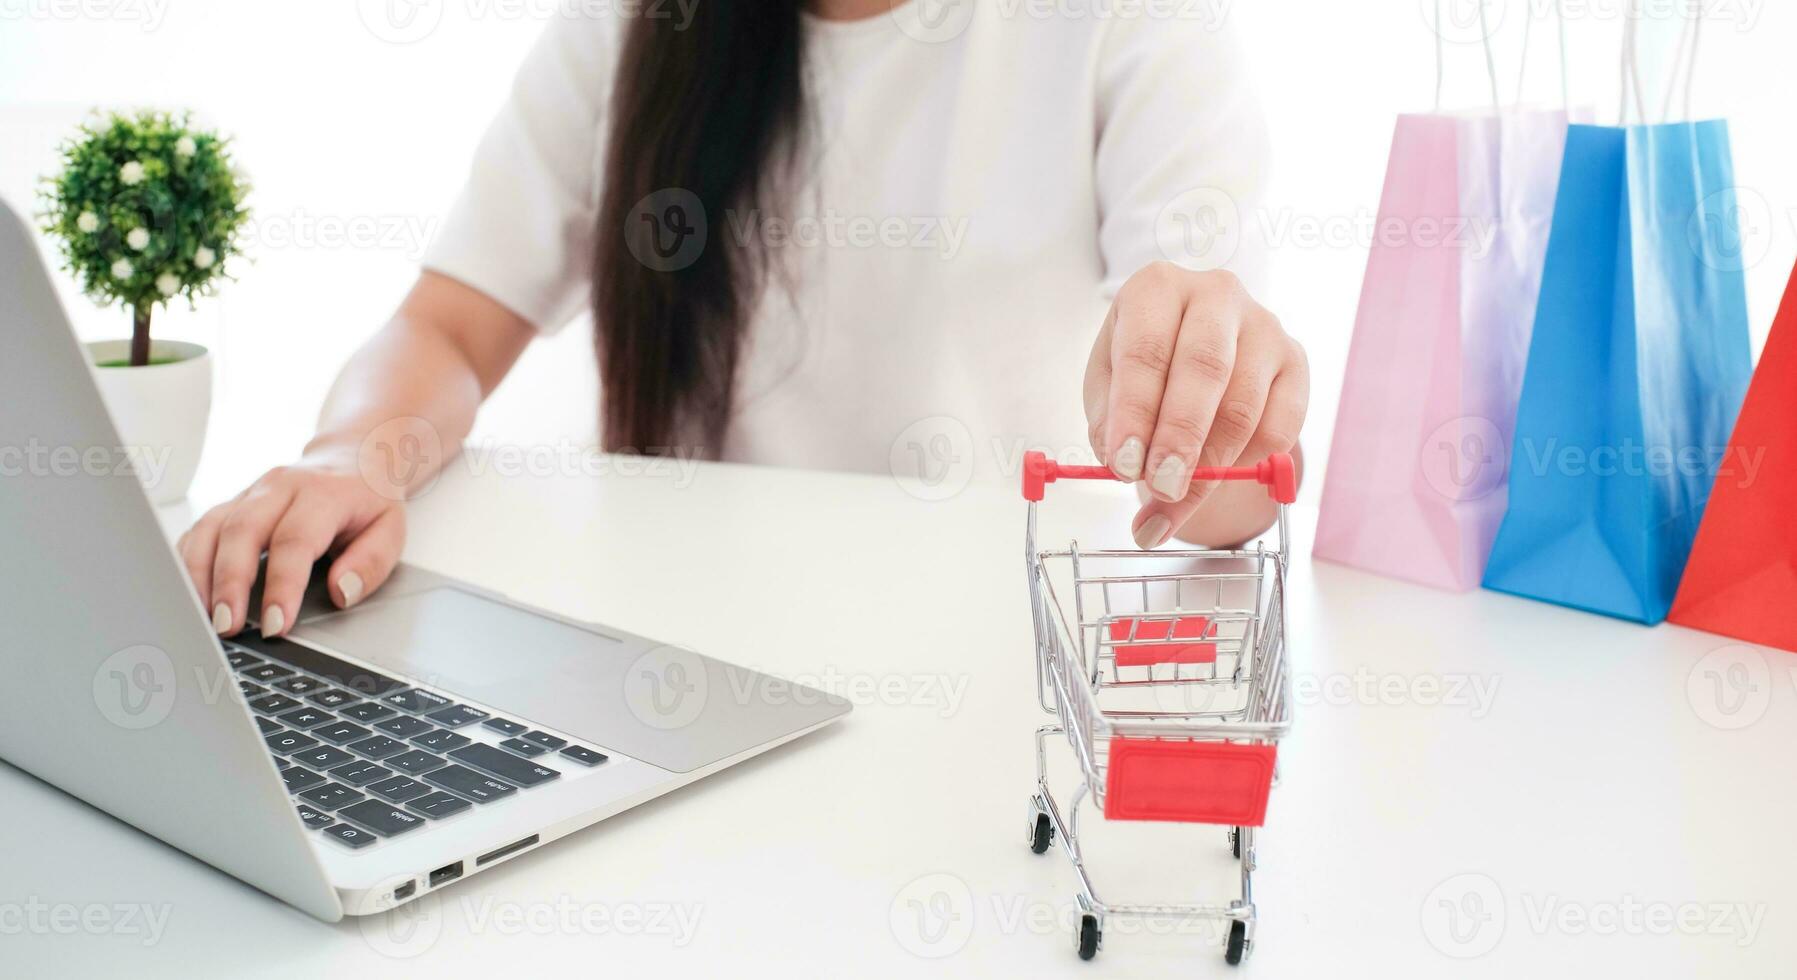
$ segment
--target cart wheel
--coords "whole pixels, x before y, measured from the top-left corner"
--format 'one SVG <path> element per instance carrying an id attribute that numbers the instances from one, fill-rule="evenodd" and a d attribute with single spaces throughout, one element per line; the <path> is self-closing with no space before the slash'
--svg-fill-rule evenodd
<path id="1" fill-rule="evenodd" d="M 1035 819 L 1030 838 L 1030 847 L 1033 853 L 1042 854 L 1049 848 L 1053 840 L 1054 832 L 1052 822 L 1047 814 L 1038 814 Z"/>
<path id="2" fill-rule="evenodd" d="M 1245 956 L 1247 946 L 1246 931 L 1246 923 L 1237 919 L 1231 923 L 1226 949 L 1226 962 L 1231 965 L 1239 965 Z"/>
<path id="3" fill-rule="evenodd" d="M 1229 832 L 1229 838 L 1232 855 L 1235 859 L 1240 859 L 1241 855 L 1241 831 L 1239 827 L 1232 827 Z"/>
<path id="4" fill-rule="evenodd" d="M 1078 955 L 1083 960 L 1089 960 L 1094 957 L 1100 943 L 1101 933 L 1097 917 L 1091 914 L 1086 914 L 1081 917 L 1078 935 Z"/>

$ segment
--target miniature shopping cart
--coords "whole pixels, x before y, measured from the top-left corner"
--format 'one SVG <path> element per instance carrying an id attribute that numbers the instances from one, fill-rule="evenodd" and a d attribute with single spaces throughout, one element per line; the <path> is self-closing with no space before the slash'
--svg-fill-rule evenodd
<path id="1" fill-rule="evenodd" d="M 1037 507 L 1047 484 L 1066 479 L 1116 479 L 1104 466 L 1062 466 L 1032 452 L 1025 459 L 1023 491 L 1029 505 L 1026 545 L 1040 704 L 1058 720 L 1036 730 L 1038 786 L 1029 806 L 1028 832 L 1031 849 L 1040 855 L 1059 836 L 1079 880 L 1077 950 L 1083 960 L 1095 956 L 1107 917 L 1227 921 L 1226 960 L 1238 964 L 1251 948 L 1256 918 L 1250 879 L 1256 860 L 1256 829 L 1262 824 L 1275 772 L 1277 744 L 1290 726 L 1284 592 L 1287 556 L 1287 505 L 1295 500 L 1296 480 L 1292 458 L 1280 453 L 1255 466 L 1198 469 L 1195 481 L 1256 480 L 1278 504 L 1275 545 L 1231 550 L 1081 551 L 1076 543 L 1061 551 L 1037 550 Z M 1120 904 L 1098 898 L 1079 841 L 1080 805 L 1088 796 L 1106 819 L 1214 824 L 1228 827 L 1228 840 L 1240 867 L 1240 898 L 1227 904 Z M 1064 807 L 1049 790 L 1046 740 L 1064 733 L 1079 765 L 1081 781 Z"/>

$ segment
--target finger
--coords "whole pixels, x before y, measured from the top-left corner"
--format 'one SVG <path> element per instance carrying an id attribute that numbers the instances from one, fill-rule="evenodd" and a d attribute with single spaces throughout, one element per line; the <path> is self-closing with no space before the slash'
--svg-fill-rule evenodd
<path id="1" fill-rule="evenodd" d="M 1269 344 L 1249 342 L 1251 349 L 1239 351 L 1237 362 L 1215 410 L 1204 445 L 1198 454 L 1198 465 L 1206 467 L 1231 466 L 1243 460 L 1249 443 L 1259 432 L 1268 403 L 1273 380 L 1279 376 L 1285 363 L 1282 343 Z M 1189 495 L 1201 501 L 1217 487 L 1217 481 L 1192 482 L 1188 490 Z"/>
<path id="2" fill-rule="evenodd" d="M 1149 489 L 1158 498 L 1169 503 L 1183 499 L 1190 490 L 1191 474 L 1212 427 L 1215 414 L 1236 369 L 1238 326 L 1233 302 L 1217 302 L 1201 296 L 1188 306 L 1181 324 L 1165 392 L 1160 407 L 1148 457 Z"/>
<path id="3" fill-rule="evenodd" d="M 1292 451 L 1308 406 L 1308 375 L 1301 365 L 1281 370 L 1269 387 L 1266 401 L 1256 433 L 1233 461 L 1225 465 L 1256 463 L 1275 453 Z M 1158 547 L 1190 523 L 1211 496 L 1207 493 L 1194 493 L 1177 502 L 1152 500 L 1141 509 L 1132 524 L 1132 534 L 1139 547 L 1146 549 Z M 1238 532 L 1223 532 L 1232 539 L 1257 532 L 1246 527 L 1253 521 L 1245 517 Z M 1220 539 L 1210 544 L 1229 545 L 1237 541 Z"/>
<path id="4" fill-rule="evenodd" d="M 1177 269 L 1158 263 L 1136 273 L 1120 291 L 1116 303 L 1116 318 L 1110 350 L 1111 384 L 1106 412 L 1105 446 L 1113 447 L 1111 467 L 1119 477 L 1133 482 L 1143 477 L 1147 451 L 1161 404 L 1185 306 Z"/>
<path id="5" fill-rule="evenodd" d="M 1105 318 L 1090 354 L 1084 378 L 1082 394 L 1088 425 L 1088 435 L 1091 446 L 1100 464 L 1111 466 L 1109 449 L 1105 442 L 1105 429 L 1108 416 L 1109 395 L 1112 379 L 1110 351 L 1114 336 L 1116 306 L 1114 302 Z"/>
<path id="6" fill-rule="evenodd" d="M 394 506 L 386 510 L 351 540 L 331 566 L 327 574 L 327 586 L 338 608 L 349 608 L 379 588 L 389 577 L 402 552 L 405 536 L 405 513 L 402 507 Z"/>
<path id="7" fill-rule="evenodd" d="M 314 497 L 297 495 L 270 535 L 264 578 L 261 630 L 264 636 L 280 636 L 296 621 L 313 564 L 327 551 L 344 521 L 335 507 Z"/>
<path id="8" fill-rule="evenodd" d="M 254 584 L 261 555 L 273 531 L 292 499 L 293 488 L 283 485 L 263 484 L 246 493 L 225 517 L 221 525 L 212 568 L 212 611 L 215 627 L 226 636 L 241 630 L 246 614 L 248 593 Z"/>
<path id="9" fill-rule="evenodd" d="M 224 511 L 231 505 L 225 504 L 214 508 L 202 516 L 178 541 L 177 549 L 185 569 L 203 607 L 210 613 L 212 605 L 210 601 L 213 562 Z"/>

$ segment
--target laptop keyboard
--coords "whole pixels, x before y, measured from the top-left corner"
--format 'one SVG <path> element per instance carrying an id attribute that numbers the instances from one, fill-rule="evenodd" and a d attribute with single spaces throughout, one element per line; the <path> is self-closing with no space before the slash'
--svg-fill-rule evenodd
<path id="1" fill-rule="evenodd" d="M 565 769 L 594 768 L 608 761 L 605 753 L 291 642 L 250 637 L 221 641 L 242 693 L 306 827 L 347 848 L 362 849 L 481 807 L 498 805 L 560 778 Z"/>

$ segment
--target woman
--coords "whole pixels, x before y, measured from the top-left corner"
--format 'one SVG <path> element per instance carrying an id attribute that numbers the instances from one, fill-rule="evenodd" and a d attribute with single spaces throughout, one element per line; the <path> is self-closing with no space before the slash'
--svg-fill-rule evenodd
<path id="1" fill-rule="evenodd" d="M 368 461 L 463 440 L 479 408 L 533 338 L 591 309 L 601 378 L 600 428 L 606 449 L 845 469 L 889 470 L 900 435 L 925 418 L 958 428 L 992 470 L 1042 439 L 1061 451 L 1079 439 L 1119 476 L 1143 484 L 1132 535 L 1146 549 L 1173 537 L 1225 545 L 1264 530 L 1272 513 L 1254 488 L 1191 486 L 1190 469 L 1294 448 L 1309 389 L 1303 353 L 1230 271 L 1189 271 L 1165 258 L 1226 260 L 1251 279 L 1262 252 L 1248 240 L 1208 258 L 1189 247 L 1214 250 L 1217 209 L 1167 216 L 1193 197 L 1247 214 L 1264 182 L 1264 132 L 1228 35 L 1202 3 L 1074 6 L 939 0 L 708 0 L 699 4 L 619 6 L 616 17 L 559 20 L 544 33 L 476 154 L 472 175 L 395 317 L 344 367 L 304 454 L 204 516 L 180 541 L 183 558 L 220 634 L 242 629 L 261 554 L 267 553 L 261 629 L 277 636 L 290 626 L 315 560 L 335 550 L 326 583 L 336 605 L 350 607 L 381 586 L 402 550 L 407 492 L 430 481 L 443 454 L 397 475 Z"/>

